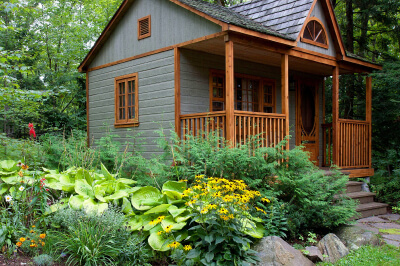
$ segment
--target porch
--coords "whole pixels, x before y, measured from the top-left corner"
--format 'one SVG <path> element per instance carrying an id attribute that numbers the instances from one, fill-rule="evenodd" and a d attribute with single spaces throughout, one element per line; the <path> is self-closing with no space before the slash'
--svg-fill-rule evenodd
<path id="1" fill-rule="evenodd" d="M 298 145 L 303 145 L 305 150 L 310 153 L 310 159 L 324 170 L 335 164 L 352 177 L 361 177 L 372 176 L 374 172 L 371 166 L 371 98 L 372 81 L 370 77 L 366 77 L 366 111 L 365 120 L 353 120 L 339 118 L 339 75 L 357 72 L 368 72 L 367 68 L 337 62 L 336 57 L 320 56 L 296 48 L 271 46 L 271 43 L 262 41 L 256 38 L 248 38 L 244 40 L 240 35 L 227 34 L 175 49 L 175 85 L 176 89 L 175 102 L 175 126 L 177 134 L 183 138 L 188 134 L 197 135 L 215 132 L 230 142 L 232 146 L 245 144 L 253 137 L 258 137 L 258 141 L 262 147 L 275 146 L 287 136 L 292 135 L 291 144 L 287 143 L 285 149 Z M 188 79 L 182 71 L 181 57 L 184 50 L 200 52 L 209 57 L 220 56 L 223 61 L 222 67 L 217 64 L 209 66 L 210 73 L 219 68 L 218 75 L 210 75 L 206 82 L 209 84 L 209 96 L 204 103 L 208 104 L 206 113 L 201 108 L 185 105 L 185 111 L 182 113 L 181 95 L 185 93 L 180 83 Z M 267 78 L 275 83 L 278 91 L 272 96 L 277 103 L 270 106 L 262 100 L 253 100 L 251 109 L 247 102 L 247 109 L 243 107 L 243 99 L 238 99 L 238 78 L 248 77 L 248 84 L 254 77 L 238 74 L 236 67 L 243 69 L 244 60 L 249 63 L 264 64 L 267 73 L 274 73 L 272 78 L 268 76 L 259 78 L 260 91 L 252 96 L 263 97 L 263 81 Z M 325 99 L 324 78 L 332 76 L 332 123 L 326 123 L 325 114 Z M 221 85 L 213 85 L 213 77 L 222 77 Z M 213 96 L 217 86 L 220 90 Z"/>

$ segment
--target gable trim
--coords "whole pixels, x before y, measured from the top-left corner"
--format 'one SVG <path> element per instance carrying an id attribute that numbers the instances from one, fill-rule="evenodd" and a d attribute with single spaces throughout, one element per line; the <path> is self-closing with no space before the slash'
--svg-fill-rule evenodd
<path id="1" fill-rule="evenodd" d="M 311 16 L 311 14 L 318 0 L 314 0 L 314 2 L 312 4 L 308 14 L 305 20 L 305 22 L 304 22 L 300 32 L 296 40 L 296 43 L 300 41 L 300 37 L 301 37 L 310 18 Z"/>
<path id="2" fill-rule="evenodd" d="M 307 21 L 306 19 L 304 26 L 301 31 L 299 36 L 301 42 L 310 44 L 312 45 L 321 47 L 325 49 L 329 49 L 329 37 L 326 30 L 325 26 L 322 22 L 321 20 L 316 17 L 310 17 Z M 326 44 L 319 43 L 315 41 L 310 40 L 303 37 L 304 33 L 305 29 L 306 30 L 308 23 L 312 22 L 310 21 L 315 21 L 319 23 L 321 25 L 324 35 L 325 33 Z"/>

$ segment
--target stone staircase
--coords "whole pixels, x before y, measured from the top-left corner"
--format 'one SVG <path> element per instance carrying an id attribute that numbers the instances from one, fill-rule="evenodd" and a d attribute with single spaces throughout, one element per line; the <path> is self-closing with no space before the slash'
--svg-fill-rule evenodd
<path id="1" fill-rule="evenodd" d="M 362 182 L 349 181 L 347 184 L 346 194 L 351 198 L 360 202 L 356 210 L 362 216 L 359 218 L 364 218 L 379 215 L 386 214 L 388 205 L 383 203 L 374 202 L 375 193 L 362 191 Z"/>

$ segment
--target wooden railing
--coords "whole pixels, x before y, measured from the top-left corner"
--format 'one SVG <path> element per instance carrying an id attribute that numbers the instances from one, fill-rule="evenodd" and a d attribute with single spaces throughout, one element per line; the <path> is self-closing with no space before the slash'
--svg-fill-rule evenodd
<path id="1" fill-rule="evenodd" d="M 197 136 L 201 134 L 207 134 L 205 133 L 216 132 L 217 136 L 225 137 L 225 119 L 226 115 L 225 111 L 221 111 L 217 112 L 212 112 L 183 115 L 180 116 L 181 122 L 181 127 L 182 137 L 184 138 L 188 135 L 192 135 Z"/>
<path id="2" fill-rule="evenodd" d="M 242 111 L 234 111 L 235 127 L 235 144 L 246 144 L 253 138 L 257 137 L 256 141 L 263 147 L 275 146 L 285 138 L 285 115 Z M 226 114 L 224 110 L 219 112 L 214 112 L 190 114 L 180 116 L 181 122 L 181 132 L 183 139 L 188 135 L 195 135 L 193 136 L 205 135 L 211 132 L 216 132 L 217 136 L 226 137 Z"/>
<path id="3" fill-rule="evenodd" d="M 327 167 L 331 166 L 332 162 L 332 150 L 333 146 L 332 129 L 332 123 L 328 123 L 330 124 L 323 124 L 321 125 L 322 129 L 323 139 L 323 158 L 322 165 L 323 167 Z"/>
<path id="4" fill-rule="evenodd" d="M 370 145 L 370 123 L 365 121 L 343 119 L 339 119 L 339 131 L 338 160 L 337 165 L 342 168 L 366 168 L 370 167 L 371 150 Z M 323 166 L 330 166 L 331 164 L 333 153 L 332 149 L 333 145 L 332 124 L 322 124 L 323 136 L 323 143 L 324 151 Z"/>
<path id="5" fill-rule="evenodd" d="M 257 136 L 260 146 L 265 147 L 275 146 L 276 145 L 285 138 L 285 115 L 281 114 L 262 113 L 256 112 L 238 111 L 234 111 L 235 120 L 236 122 L 235 133 L 236 139 L 235 137 L 236 144 L 245 144 L 253 137 Z"/>
<path id="6" fill-rule="evenodd" d="M 360 168 L 369 167 L 370 163 L 370 154 L 371 152 L 369 142 L 370 144 L 370 123 L 365 121 L 361 121 L 344 119 L 339 119 L 339 166 L 342 168 Z"/>

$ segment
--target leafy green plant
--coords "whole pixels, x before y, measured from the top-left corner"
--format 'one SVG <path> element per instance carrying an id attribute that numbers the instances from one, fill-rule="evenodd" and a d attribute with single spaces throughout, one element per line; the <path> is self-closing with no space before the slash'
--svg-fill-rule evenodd
<path id="1" fill-rule="evenodd" d="M 264 230 L 261 224 L 261 219 L 250 215 L 253 201 L 262 195 L 257 191 L 249 190 L 246 184 L 241 180 L 234 180 L 230 181 L 223 178 L 206 178 L 201 175 L 197 175 L 195 183 L 183 193 L 190 199 L 185 205 L 190 206 L 192 219 L 188 229 L 189 237 L 175 240 L 170 244 L 175 250 L 175 257 L 182 258 L 182 250 L 178 249 L 180 240 L 193 244 L 193 248 L 186 255 L 186 259 L 187 263 L 199 262 L 204 265 L 211 265 L 215 264 L 228 265 L 240 265 L 257 262 L 256 252 L 250 249 L 252 238 L 261 238 L 264 234 Z"/>
<path id="2" fill-rule="evenodd" d="M 35 256 L 33 259 L 35 265 L 42 266 L 49 266 L 53 265 L 54 261 L 54 260 L 50 255 L 46 254 L 40 254 L 42 255 Z"/>
<path id="3" fill-rule="evenodd" d="M 55 214 L 55 221 L 61 221 L 59 230 L 52 231 L 49 235 L 50 241 L 53 243 L 54 253 L 59 254 L 63 253 L 67 255 L 67 264 L 92 265 L 115 265 L 121 251 L 121 247 L 125 246 L 130 238 L 130 234 L 125 228 L 125 216 L 114 207 L 110 207 L 101 214 L 93 213 L 86 213 L 82 211 L 77 211 L 69 209 L 61 210 Z M 70 217 L 67 219 L 63 218 Z"/>
<path id="4" fill-rule="evenodd" d="M 400 201 L 400 196 L 398 192 L 400 189 L 400 169 L 393 170 L 391 176 L 385 171 L 379 169 L 371 179 L 371 186 L 373 190 L 377 193 L 376 198 L 381 201 L 389 204 L 395 207 Z"/>
<path id="5" fill-rule="evenodd" d="M 264 227 L 265 231 L 264 236 L 279 236 L 285 239 L 288 228 L 288 222 L 286 217 L 287 213 L 286 209 L 284 204 L 280 203 L 276 198 L 270 197 L 264 202 L 256 202 L 257 215 L 262 219 L 262 223 Z"/>
<path id="6" fill-rule="evenodd" d="M 46 236 L 46 234 L 42 232 L 38 231 L 35 225 L 32 225 L 29 232 L 25 235 L 18 238 L 18 242 L 15 243 L 17 249 L 21 251 L 25 254 L 31 254 L 38 255 L 46 244 L 45 240 Z"/>

